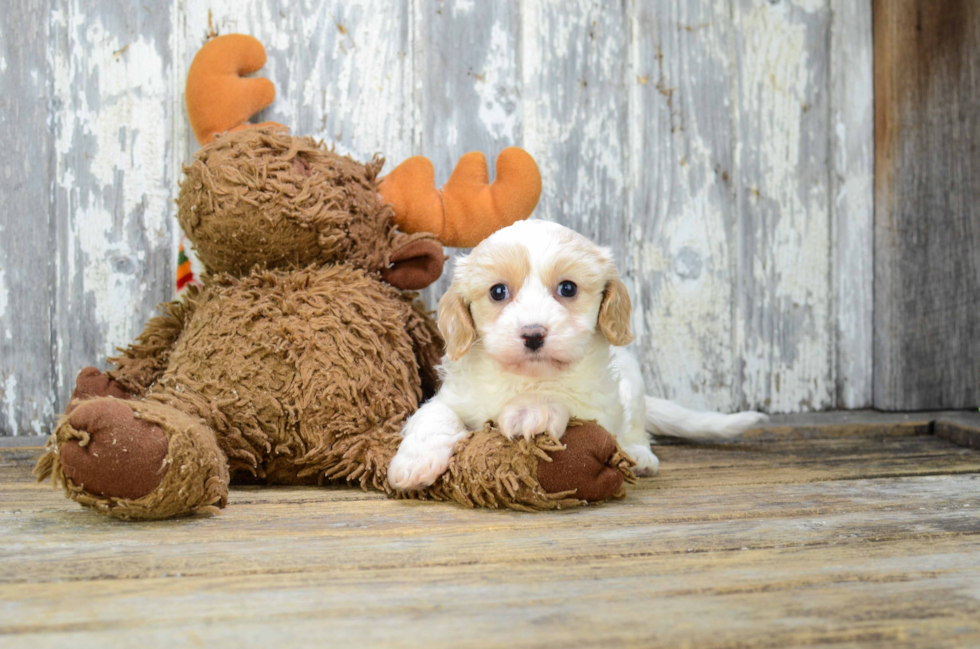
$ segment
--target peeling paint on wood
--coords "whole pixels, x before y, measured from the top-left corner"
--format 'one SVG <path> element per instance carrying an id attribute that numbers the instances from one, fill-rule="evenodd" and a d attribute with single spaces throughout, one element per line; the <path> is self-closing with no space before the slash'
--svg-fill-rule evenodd
<path id="1" fill-rule="evenodd" d="M 47 49 L 50 36 L 50 4 L 44 0 L 25 0 L 7 4 L 0 32 L 0 145 L 4 153 L 0 178 L 0 434 L 42 434 L 58 408 L 54 365 L 51 359 L 53 330 L 50 304 L 54 277 L 50 191 L 54 142 L 50 134 L 49 115 L 52 89 Z"/>
<path id="2" fill-rule="evenodd" d="M 54 346 L 59 404 L 70 394 L 77 371 L 86 364 L 99 363 L 139 332 L 155 304 L 171 295 L 175 259 L 172 252 L 173 206 L 177 180 L 172 173 L 170 77 L 174 70 L 169 47 L 170 25 L 169 6 L 162 3 L 154 9 L 123 2 L 103 2 L 96 8 L 77 0 L 59 5 L 51 14 L 54 105 L 52 116 L 55 151 L 54 203 L 57 287 L 54 302 L 57 335 Z"/>
<path id="3" fill-rule="evenodd" d="M 437 183 L 442 184 L 447 180 L 460 156 L 467 151 L 476 150 L 485 153 L 492 175 L 497 154 L 505 147 L 522 144 L 522 31 L 518 3 L 461 1 L 433 2 L 412 0 L 414 88 L 412 105 L 416 147 L 412 154 L 427 156 L 433 161 Z M 432 309 L 450 284 L 452 266 L 450 262 L 442 278 L 422 294 Z M 393 166 L 401 160 L 391 158 Z"/>
<path id="4" fill-rule="evenodd" d="M 735 126 L 737 139 L 734 172 L 737 217 L 738 285 L 735 302 L 735 342 L 742 406 L 782 412 L 833 408 L 835 404 L 831 278 L 828 164 L 829 121 L 828 76 L 830 21 L 829 3 L 817 0 L 799 0 L 768 3 L 743 0 L 735 2 Z"/>
<path id="5" fill-rule="evenodd" d="M 429 156 L 442 183 L 466 150 L 482 150 L 491 164 L 507 145 L 525 146 L 543 169 L 544 194 L 536 216 L 569 224 L 614 250 L 635 302 L 636 345 L 651 392 L 700 408 L 734 409 L 747 406 L 786 412 L 869 405 L 871 386 L 871 148 L 870 5 L 839 0 L 657 0 L 496 3 L 408 0 L 216 0 L 212 3 L 18 0 L 0 30 L 0 140 L 10 152 L 0 197 L 0 435 L 44 434 L 64 404 L 79 368 L 96 363 L 137 334 L 156 303 L 172 296 L 173 262 L 179 233 L 172 216 L 180 169 L 197 148 L 186 122 L 182 92 L 186 70 L 209 30 L 250 33 L 264 42 L 270 58 L 264 72 L 278 86 L 277 102 L 260 116 L 332 143 L 360 159 L 384 152 L 390 168 L 413 154 Z M 448 284 L 448 275 L 423 294 L 432 306 Z"/>
<path id="6" fill-rule="evenodd" d="M 733 302 L 736 283 L 734 157 L 737 140 L 733 122 L 734 41 L 729 7 L 709 0 L 694 2 L 678 0 L 653 3 L 637 1 L 633 9 L 630 90 L 630 215 L 633 262 L 631 273 L 637 288 L 634 301 L 636 344 L 650 391 L 695 407 L 732 410 L 741 404 L 734 357 Z"/>
<path id="7" fill-rule="evenodd" d="M 73 2 L 21 3 L 25 15 L 3 23 L 4 57 L 18 63 L 16 71 L 8 65 L 2 76 L 3 93 L 15 107 L 23 100 L 38 111 L 31 120 L 23 113 L 3 116 L 21 173 L 27 174 L 21 196 L 11 195 L 0 225 L 18 238 L 5 237 L 3 293 L 10 304 L 0 316 L 10 351 L 4 350 L 3 434 L 44 434 L 70 394 L 76 372 L 85 364 L 98 363 L 137 333 L 157 302 L 171 294 L 173 268 L 171 203 L 177 180 L 171 172 L 170 105 L 172 63 L 170 51 L 170 5 L 162 2 L 155 8 L 119 2 L 87 3 Z M 43 226 L 44 239 L 37 239 L 30 231 Z M 18 181 L 7 178 L 4 187 L 18 187 Z M 7 77 L 29 72 L 30 79 Z"/>
<path id="8" fill-rule="evenodd" d="M 832 0 L 831 83 L 831 227 L 835 229 L 832 263 L 832 280 L 836 287 L 836 361 L 837 407 L 851 409 L 868 407 L 872 404 L 874 288 L 873 273 L 874 251 L 873 195 L 874 143 L 868 132 L 872 132 L 874 116 L 872 12 L 870 3 L 850 0 Z"/>

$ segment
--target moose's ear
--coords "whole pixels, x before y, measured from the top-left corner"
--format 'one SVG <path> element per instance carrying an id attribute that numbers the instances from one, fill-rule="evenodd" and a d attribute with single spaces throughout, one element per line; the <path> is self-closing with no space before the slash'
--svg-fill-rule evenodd
<path id="1" fill-rule="evenodd" d="M 408 290 L 421 290 L 432 284 L 442 275 L 445 258 L 441 244 L 432 239 L 415 239 L 392 251 L 388 267 L 382 270 L 382 279 L 399 289 Z"/>

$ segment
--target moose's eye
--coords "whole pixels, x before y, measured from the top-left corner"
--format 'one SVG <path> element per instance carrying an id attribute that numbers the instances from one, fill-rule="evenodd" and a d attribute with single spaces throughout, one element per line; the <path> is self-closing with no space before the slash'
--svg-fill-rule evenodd
<path id="1" fill-rule="evenodd" d="M 495 301 L 503 301 L 509 297 L 509 291 L 506 285 L 502 284 L 496 284 L 490 288 L 490 294 L 491 298 Z"/>
<path id="2" fill-rule="evenodd" d="M 558 286 L 558 293 L 561 297 L 570 298 L 575 296 L 577 292 L 577 285 L 571 281 L 566 280 L 561 282 Z"/>

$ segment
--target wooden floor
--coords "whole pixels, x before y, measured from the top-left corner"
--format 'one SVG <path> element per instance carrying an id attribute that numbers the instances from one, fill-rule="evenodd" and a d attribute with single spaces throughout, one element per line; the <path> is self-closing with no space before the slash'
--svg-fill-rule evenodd
<path id="1" fill-rule="evenodd" d="M 81 647 L 264 646 L 560 646 L 779 647 L 792 645 L 980 647 L 980 452 L 939 438 L 928 420 L 892 416 L 874 426 L 837 418 L 791 422 L 732 445 L 660 445 L 661 474 L 632 488 L 623 502 L 546 514 L 469 510 L 445 504 L 399 501 L 347 488 L 237 488 L 223 516 L 143 524 L 117 523 L 84 510 L 27 476 L 37 449 L 0 450 L 0 647 Z"/>

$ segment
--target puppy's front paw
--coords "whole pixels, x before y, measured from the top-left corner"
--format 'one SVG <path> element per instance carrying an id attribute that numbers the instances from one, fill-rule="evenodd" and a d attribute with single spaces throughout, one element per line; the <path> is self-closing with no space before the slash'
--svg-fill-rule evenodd
<path id="1" fill-rule="evenodd" d="M 657 474 L 659 467 L 659 460 L 648 445 L 641 444 L 625 445 L 622 449 L 637 463 L 633 470 L 634 474 L 639 477 L 651 477 Z"/>
<path id="2" fill-rule="evenodd" d="M 498 423 L 501 431 L 507 439 L 515 439 L 521 437 L 528 440 L 540 433 L 545 433 L 557 439 L 561 438 L 567 427 L 569 415 L 566 409 L 560 404 L 548 403 L 524 402 L 516 404 L 508 404 L 501 412 Z"/>
<path id="3" fill-rule="evenodd" d="M 455 438 L 451 441 L 434 438 L 420 440 L 409 437 L 403 440 L 388 469 L 388 482 L 394 489 L 404 491 L 415 490 L 430 486 L 445 472 L 448 467 L 455 444 Z"/>

